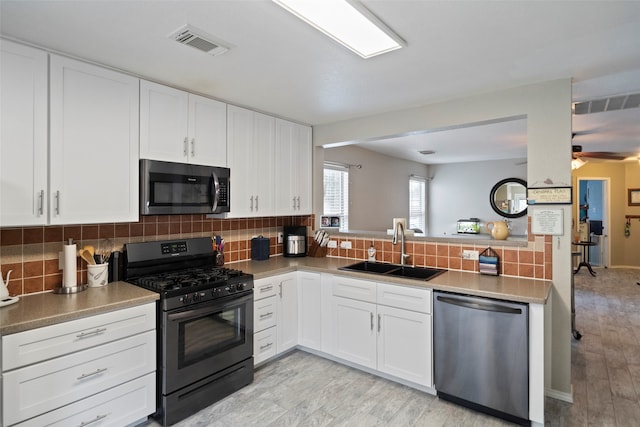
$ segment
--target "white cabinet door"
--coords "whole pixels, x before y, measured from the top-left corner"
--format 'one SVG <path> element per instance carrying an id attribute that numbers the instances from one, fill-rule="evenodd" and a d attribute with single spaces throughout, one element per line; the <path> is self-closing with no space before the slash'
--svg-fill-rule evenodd
<path id="1" fill-rule="evenodd" d="M 136 78 L 89 64 L 51 54 L 50 73 L 50 190 L 50 224 L 70 224 L 137 221 L 139 217 L 138 183 L 139 121 L 139 82 Z"/>
<path id="2" fill-rule="evenodd" d="M 277 330 L 276 326 L 254 333 L 254 365 L 256 365 L 275 356 L 276 354 L 276 340 Z"/>
<path id="3" fill-rule="evenodd" d="M 298 215 L 311 213 L 311 175 L 312 171 L 311 128 L 283 120 L 276 119 L 276 145 L 275 168 L 276 172 L 275 187 L 275 207 L 277 215 L 291 214 Z"/>
<path id="4" fill-rule="evenodd" d="M 0 226 L 25 226 L 46 224 L 47 220 L 47 92 L 47 54 L 42 51 L 10 42 L 5 40 L 0 40 L 0 221 Z"/>
<path id="5" fill-rule="evenodd" d="M 376 304 L 334 296 L 332 300 L 333 304 L 332 308 L 334 319 L 334 343 L 333 354 L 338 357 L 376 370 L 376 333 L 375 328 L 377 312 Z"/>
<path id="6" fill-rule="evenodd" d="M 142 80 L 140 84 L 140 158 L 165 161 L 188 162 L 189 143 L 187 134 L 188 122 L 188 94 L 183 91 L 155 83 Z"/>
<path id="7" fill-rule="evenodd" d="M 221 102 L 200 96 L 189 94 L 189 100 L 188 123 L 189 121 L 188 134 L 189 141 L 188 156 L 189 162 L 195 164 L 227 167 L 227 152 L 226 127 L 227 123 L 226 114 L 226 104 Z"/>
<path id="8" fill-rule="evenodd" d="M 277 354 L 285 351 L 297 345 L 298 333 L 298 289 L 296 279 L 296 273 L 289 273 L 279 277 L 277 302 L 278 307 L 277 322 Z"/>
<path id="9" fill-rule="evenodd" d="M 322 317 L 324 308 L 322 304 L 322 299 L 321 276 L 319 273 L 304 272 L 298 272 L 298 296 L 299 300 L 298 331 L 298 343 L 303 346 L 316 350 L 322 350 Z"/>
<path id="10" fill-rule="evenodd" d="M 378 350 L 377 370 L 404 379 L 426 386 L 432 387 L 431 330 L 431 315 L 379 305 L 377 308 Z"/>
<path id="11" fill-rule="evenodd" d="M 226 104 L 218 101 L 152 82 L 141 80 L 140 85 L 140 158 L 215 166 L 227 166 L 226 144 Z"/>
<path id="12" fill-rule="evenodd" d="M 273 168 L 274 156 L 275 118 L 239 107 L 227 106 L 227 142 L 228 164 L 231 170 L 232 181 L 231 212 L 227 217 L 245 217 L 268 216 L 273 214 L 273 192 L 274 182 Z"/>

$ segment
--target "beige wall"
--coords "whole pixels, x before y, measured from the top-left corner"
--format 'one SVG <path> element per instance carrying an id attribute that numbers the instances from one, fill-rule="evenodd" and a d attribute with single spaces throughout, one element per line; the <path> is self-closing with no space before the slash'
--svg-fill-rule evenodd
<path id="1" fill-rule="evenodd" d="M 600 162 L 590 161 L 585 166 L 573 171 L 572 181 L 574 189 L 573 221 L 574 229 L 577 222 L 577 213 L 578 189 L 577 182 L 578 178 L 585 179 L 609 179 L 610 209 L 609 213 L 610 221 L 610 229 L 606 232 L 610 240 L 610 267 L 640 267 L 640 258 L 637 253 L 640 246 L 640 220 L 634 218 L 631 223 L 631 234 L 628 238 L 623 235 L 626 221 L 625 215 L 640 215 L 640 207 L 628 206 L 628 188 L 640 188 L 640 164 L 636 162 Z"/>
<path id="2" fill-rule="evenodd" d="M 571 184 L 571 80 L 568 78 L 480 95 L 399 111 L 323 125 L 315 126 L 313 138 L 315 146 L 364 140 L 377 137 L 399 135 L 407 132 L 456 126 L 510 117 L 526 117 L 528 126 L 528 160 L 527 179 L 529 186 L 541 186 L 550 185 L 565 186 Z M 552 331 L 547 334 L 546 352 L 552 359 L 547 374 L 549 393 L 557 398 L 572 399 L 571 382 L 571 336 L 570 317 L 571 285 L 571 205 L 556 205 L 563 211 L 564 235 L 553 237 L 553 306 L 551 311 Z M 321 159 L 316 158 L 314 164 L 314 209 L 317 217 L 322 206 Z M 537 208 L 531 207 L 528 215 L 533 214 Z M 321 150 L 315 150 L 322 157 Z"/>

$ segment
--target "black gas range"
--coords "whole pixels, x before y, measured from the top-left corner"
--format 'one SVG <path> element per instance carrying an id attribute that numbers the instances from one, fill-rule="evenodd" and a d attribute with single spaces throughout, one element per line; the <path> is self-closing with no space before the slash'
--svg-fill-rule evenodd
<path id="1" fill-rule="evenodd" d="M 166 241 L 132 243 L 125 245 L 125 277 L 128 282 L 159 293 L 157 326 L 158 354 L 158 410 L 156 417 L 165 425 L 170 425 L 223 398 L 253 381 L 253 276 L 238 270 L 214 265 L 215 257 L 212 238 L 192 238 Z"/>

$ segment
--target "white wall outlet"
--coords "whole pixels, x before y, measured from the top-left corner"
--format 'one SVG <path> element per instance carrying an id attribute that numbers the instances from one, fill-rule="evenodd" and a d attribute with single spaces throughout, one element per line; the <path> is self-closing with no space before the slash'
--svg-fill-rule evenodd
<path id="1" fill-rule="evenodd" d="M 462 254 L 462 258 L 464 259 L 473 260 L 478 260 L 479 258 L 479 252 L 475 250 L 463 250 Z"/>
<path id="2" fill-rule="evenodd" d="M 277 242 L 278 244 L 282 244 L 283 242 L 283 232 L 278 232 L 277 235 Z"/>
<path id="3" fill-rule="evenodd" d="M 343 249 L 352 249 L 352 242 L 350 241 L 343 241 L 345 242 L 341 242 L 340 247 Z"/>
<path id="4" fill-rule="evenodd" d="M 337 248 L 337 241 L 335 240 L 329 240 L 327 246 L 329 248 Z"/>

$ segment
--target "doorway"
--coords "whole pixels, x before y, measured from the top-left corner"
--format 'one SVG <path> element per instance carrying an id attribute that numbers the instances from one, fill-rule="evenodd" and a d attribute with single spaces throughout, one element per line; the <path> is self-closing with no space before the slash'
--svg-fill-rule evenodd
<path id="1" fill-rule="evenodd" d="M 589 257 L 591 265 L 598 267 L 603 267 L 608 268 L 609 264 L 610 245 L 610 241 L 608 237 L 610 210 L 609 190 L 610 186 L 610 178 L 592 177 L 583 177 L 577 179 L 579 199 L 577 205 L 577 213 L 576 217 L 579 222 L 580 240 L 593 242 L 597 244 L 589 248 Z"/>

